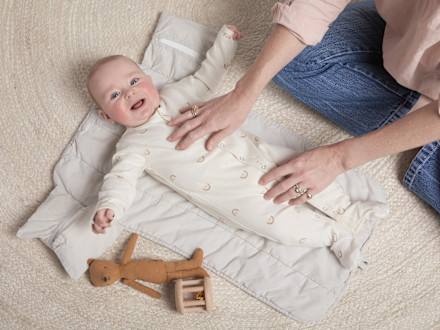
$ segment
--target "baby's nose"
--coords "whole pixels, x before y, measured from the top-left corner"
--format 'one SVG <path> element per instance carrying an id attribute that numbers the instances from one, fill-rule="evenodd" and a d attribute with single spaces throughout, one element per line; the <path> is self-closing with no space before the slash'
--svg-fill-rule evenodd
<path id="1" fill-rule="evenodd" d="M 129 89 L 125 95 L 127 99 L 128 99 L 135 95 L 135 91 L 132 89 L 130 89 L 130 91 Z"/>

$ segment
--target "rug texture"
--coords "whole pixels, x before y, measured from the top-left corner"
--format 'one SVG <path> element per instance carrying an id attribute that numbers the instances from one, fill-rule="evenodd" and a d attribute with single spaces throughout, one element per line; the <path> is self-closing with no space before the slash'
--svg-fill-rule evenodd
<path id="1" fill-rule="evenodd" d="M 1 239 L 0 268 L 0 328 L 8 329 L 51 328 L 164 328 L 175 329 L 198 328 L 248 328 L 381 329 L 390 328 L 407 329 L 436 328 L 440 321 L 440 216 L 431 208 L 405 189 L 400 182 L 415 152 L 411 151 L 381 159 L 363 166 L 362 170 L 374 177 L 384 186 L 390 208 L 390 216 L 381 222 L 365 250 L 371 264 L 368 270 L 357 271 L 350 281 L 344 296 L 330 314 L 319 322 L 308 324 L 299 323 L 283 315 L 212 273 L 214 308 L 212 313 L 194 313 L 181 316 L 175 311 L 173 285 L 154 286 L 164 295 L 161 300 L 155 300 L 121 284 L 103 289 L 92 287 L 87 274 L 75 282 L 70 279 L 53 253 L 39 240 L 19 240 L 15 234 L 52 190 L 53 167 L 93 104 L 87 93 L 85 82 L 89 66 L 100 57 L 112 54 L 124 54 L 140 62 L 162 11 L 192 20 L 216 29 L 225 24 L 235 24 L 244 35 L 220 94 L 230 90 L 252 62 L 271 30 L 270 9 L 274 2 L 265 0 L 221 1 L 204 0 L 118 1 L 22 1 L 2 0 L 0 4 L 1 29 L 0 52 L 1 78 L 0 152 L 1 197 L 0 220 Z M 253 111 L 265 116 L 317 144 L 326 144 L 349 138 L 349 134 L 271 83 L 258 100 Z M 134 256 L 178 260 L 180 256 L 161 246 L 140 237 Z M 114 260 L 120 258 L 129 236 L 125 232 L 103 257 Z"/>

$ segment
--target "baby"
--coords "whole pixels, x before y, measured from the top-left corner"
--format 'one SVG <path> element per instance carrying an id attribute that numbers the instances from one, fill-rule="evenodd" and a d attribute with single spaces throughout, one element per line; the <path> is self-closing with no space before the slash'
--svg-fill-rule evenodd
<path id="1" fill-rule="evenodd" d="M 100 192 L 92 227 L 94 232 L 104 234 L 113 221 L 123 217 L 135 197 L 137 179 L 145 172 L 167 185 L 220 221 L 288 245 L 303 245 L 330 248 L 345 267 L 352 269 L 358 265 L 362 245 L 371 229 L 367 220 L 373 206 L 351 201 L 339 185 L 333 183 L 324 191 L 298 206 L 278 205 L 264 200 L 264 194 L 270 187 L 257 184 L 262 175 L 282 161 L 292 156 L 292 150 L 264 143 L 257 137 L 245 132 L 239 131 L 222 141 L 217 148 L 210 152 L 205 150 L 205 140 L 201 139 L 186 150 L 176 152 L 174 143 L 166 139 L 175 129 L 167 124 L 185 106 L 192 106 L 189 116 L 197 117 L 197 104 L 212 98 L 220 85 L 235 52 L 236 42 L 242 36 L 234 26 L 223 26 L 197 72 L 175 83 L 164 86 L 159 94 L 150 76 L 146 75 L 133 61 L 123 56 L 113 56 L 102 59 L 93 66 L 88 77 L 88 89 L 99 108 L 99 114 L 111 123 L 116 122 L 128 127 L 116 147 L 112 170 L 105 176 Z"/>

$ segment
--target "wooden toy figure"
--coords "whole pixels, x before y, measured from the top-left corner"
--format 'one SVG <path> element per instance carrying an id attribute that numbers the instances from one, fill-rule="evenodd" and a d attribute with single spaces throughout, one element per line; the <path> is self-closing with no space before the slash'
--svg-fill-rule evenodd
<path id="1" fill-rule="evenodd" d="M 161 298 L 160 293 L 136 281 L 139 280 L 159 284 L 164 283 L 168 283 L 178 279 L 193 277 L 199 278 L 210 277 L 207 273 L 201 266 L 203 259 L 203 250 L 197 249 L 194 254 L 192 259 L 186 261 L 176 262 L 166 262 L 162 260 L 152 260 L 148 259 L 130 260 L 138 237 L 138 234 L 133 234 L 130 238 L 120 264 L 105 260 L 88 259 L 90 276 L 92 284 L 99 287 L 108 286 L 121 279 L 123 283 L 155 298 Z"/>

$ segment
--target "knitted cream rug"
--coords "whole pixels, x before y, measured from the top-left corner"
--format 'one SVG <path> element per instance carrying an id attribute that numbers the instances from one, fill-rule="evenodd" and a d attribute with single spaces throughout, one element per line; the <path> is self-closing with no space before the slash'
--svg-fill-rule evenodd
<path id="1" fill-rule="evenodd" d="M 62 152 L 93 104 L 87 93 L 85 82 L 88 69 L 95 60 L 109 54 L 124 54 L 140 62 L 160 14 L 164 12 L 189 19 L 217 29 L 226 23 L 236 25 L 244 35 L 221 93 L 230 90 L 252 62 L 271 29 L 270 9 L 274 2 L 265 0 L 234 0 L 90 1 L 20 1 L 4 0 L 0 2 L 1 31 L 0 48 L 1 82 L 0 149 L 1 197 L 0 220 L 1 239 L 0 268 L 0 329 L 125 328 L 167 328 L 171 329 L 210 328 L 227 329 L 231 328 L 398 329 L 425 329 L 438 327 L 440 320 L 440 216 L 402 186 L 401 180 L 414 151 L 388 157 L 363 166 L 362 170 L 376 178 L 384 187 L 391 210 L 390 216 L 380 223 L 365 251 L 371 265 L 369 269 L 355 272 L 343 297 L 333 311 L 319 322 L 308 324 L 299 323 L 283 315 L 212 273 L 214 308 L 212 313 L 196 313 L 180 315 L 175 311 L 173 285 L 165 285 L 154 287 L 162 292 L 163 298 L 157 301 L 119 283 L 105 289 L 97 289 L 91 285 L 87 273 L 75 282 L 68 277 L 54 254 L 38 240 L 19 240 L 16 233 L 53 188 L 52 171 Z M 351 136 L 271 83 L 255 104 L 255 111 L 302 135 L 317 144 L 329 144 Z M 135 256 L 142 256 L 142 251 L 164 260 L 178 260 L 180 256 L 141 237 L 137 244 Z M 129 236 L 125 232 L 103 257 L 114 260 L 120 257 Z"/>

